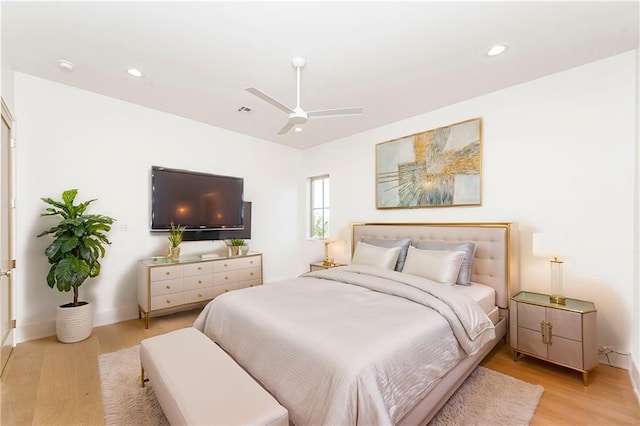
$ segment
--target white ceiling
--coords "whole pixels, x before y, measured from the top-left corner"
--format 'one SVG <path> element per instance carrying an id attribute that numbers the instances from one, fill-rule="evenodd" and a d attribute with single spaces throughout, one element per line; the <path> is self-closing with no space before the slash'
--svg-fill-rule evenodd
<path id="1" fill-rule="evenodd" d="M 344 137 L 569 68 L 638 48 L 638 1 L 616 2 L 381 2 L 69 2 L 17 3 L 2 1 L 2 39 L 3 59 L 8 59 L 15 70 L 292 147 L 305 148 Z M 311 119 L 300 133 L 276 134 L 286 122 L 287 114 L 243 90 L 252 85 L 291 107 L 295 106 L 295 71 L 290 62 L 293 56 L 302 56 L 308 62 L 302 73 L 302 107 L 307 110 L 362 106 L 365 113 L 357 116 Z M 505 54 L 492 58 L 485 55 L 487 49 L 498 42 L 509 46 Z M 77 66 L 71 73 L 57 67 L 57 59 L 67 59 Z M 146 73 L 143 79 L 134 79 L 124 72 L 133 65 Z M 242 105 L 254 109 L 249 115 L 237 112 Z"/>

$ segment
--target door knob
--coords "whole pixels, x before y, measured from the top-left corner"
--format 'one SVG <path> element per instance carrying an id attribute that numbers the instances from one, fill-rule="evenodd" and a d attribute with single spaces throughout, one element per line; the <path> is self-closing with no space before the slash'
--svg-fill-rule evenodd
<path id="1" fill-rule="evenodd" d="M 12 275 L 12 271 L 10 270 L 4 271 L 0 270 L 0 276 L 4 276 L 9 277 Z"/>

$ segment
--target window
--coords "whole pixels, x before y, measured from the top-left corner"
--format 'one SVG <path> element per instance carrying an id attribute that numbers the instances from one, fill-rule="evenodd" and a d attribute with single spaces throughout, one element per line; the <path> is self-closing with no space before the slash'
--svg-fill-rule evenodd
<path id="1" fill-rule="evenodd" d="M 327 238 L 329 234 L 329 175 L 316 176 L 309 179 L 310 185 L 310 235 L 311 238 Z"/>

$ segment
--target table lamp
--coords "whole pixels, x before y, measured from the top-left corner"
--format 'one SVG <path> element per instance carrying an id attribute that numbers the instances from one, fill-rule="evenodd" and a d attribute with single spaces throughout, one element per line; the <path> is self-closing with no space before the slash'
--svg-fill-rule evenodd
<path id="1" fill-rule="evenodd" d="M 563 293 L 563 266 L 564 262 L 558 257 L 559 251 L 557 241 L 552 238 L 549 234 L 539 233 L 533 233 L 532 238 L 532 254 L 537 257 L 545 257 L 550 258 L 550 285 L 551 289 L 550 302 L 561 305 L 565 305 L 566 299 Z"/>
<path id="2" fill-rule="evenodd" d="M 328 248 L 330 244 L 334 243 L 334 241 L 328 240 L 321 240 L 324 244 L 324 254 L 323 266 L 335 266 L 335 265 L 332 258 L 329 258 L 329 255 Z"/>

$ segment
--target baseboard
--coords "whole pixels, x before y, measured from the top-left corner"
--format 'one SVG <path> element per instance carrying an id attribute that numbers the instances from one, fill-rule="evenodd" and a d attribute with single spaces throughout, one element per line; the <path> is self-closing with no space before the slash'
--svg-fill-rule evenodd
<path id="1" fill-rule="evenodd" d="M 94 312 L 93 323 L 94 321 L 94 327 L 116 323 L 138 318 L 138 304 L 134 305 L 131 305 L 109 309 Z"/>
<path id="2" fill-rule="evenodd" d="M 630 364 L 630 368 L 629 372 L 634 394 L 639 405 L 640 405 L 640 372 L 637 365 L 635 363 L 632 357 Z"/>
<path id="3" fill-rule="evenodd" d="M 55 320 L 48 321 L 44 322 L 27 324 L 22 325 L 18 319 L 15 331 L 15 344 L 47 337 L 52 336 L 56 334 Z"/>
<path id="4" fill-rule="evenodd" d="M 55 319 L 49 321 L 20 325 L 20 321 L 17 321 L 17 326 L 15 330 L 15 344 L 56 335 Z M 103 310 L 94 312 L 93 317 L 93 326 L 96 327 L 120 322 L 138 318 L 138 305 L 127 306 Z"/>

